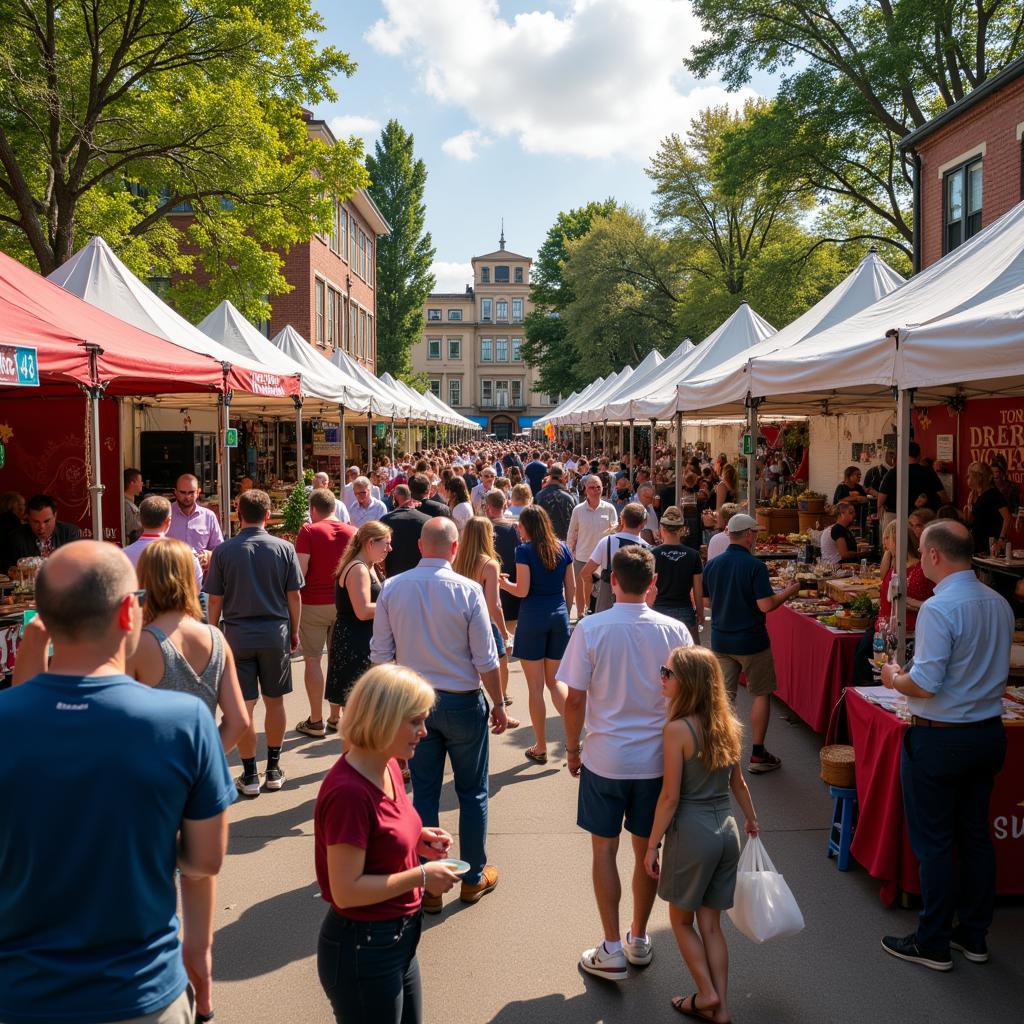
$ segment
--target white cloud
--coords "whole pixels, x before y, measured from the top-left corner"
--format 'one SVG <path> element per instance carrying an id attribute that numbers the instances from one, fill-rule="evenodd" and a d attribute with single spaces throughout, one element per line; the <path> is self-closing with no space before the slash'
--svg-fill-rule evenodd
<path id="1" fill-rule="evenodd" d="M 463 262 L 435 261 L 431 267 L 431 271 L 435 274 L 436 282 L 433 290 L 437 292 L 460 293 L 464 292 L 466 286 L 472 283 L 473 274 L 471 262 Z"/>
<path id="2" fill-rule="evenodd" d="M 682 60 L 700 36 L 700 27 L 686 0 L 567 0 L 555 9 L 516 15 L 511 21 L 501 16 L 498 0 L 382 0 L 386 14 L 368 30 L 366 39 L 381 53 L 402 57 L 418 70 L 422 88 L 438 101 L 465 110 L 483 135 L 513 136 L 527 152 L 599 157 L 627 156 L 646 162 L 666 134 L 686 131 L 698 110 L 712 104 L 736 106 L 753 93 L 747 90 L 732 95 L 714 81 L 699 81 L 683 71 Z M 447 141 L 453 145 L 469 133 L 465 132 Z"/>
<path id="3" fill-rule="evenodd" d="M 329 123 L 329 127 L 336 137 L 340 139 L 348 139 L 351 135 L 364 136 L 377 133 L 382 127 L 380 122 L 370 117 L 358 115 L 343 115 L 332 118 Z"/>
<path id="4" fill-rule="evenodd" d="M 490 145 L 490 141 L 481 131 L 474 129 L 469 129 L 447 139 L 441 145 L 442 151 L 455 159 L 466 162 L 474 160 L 477 156 L 479 147 Z"/>

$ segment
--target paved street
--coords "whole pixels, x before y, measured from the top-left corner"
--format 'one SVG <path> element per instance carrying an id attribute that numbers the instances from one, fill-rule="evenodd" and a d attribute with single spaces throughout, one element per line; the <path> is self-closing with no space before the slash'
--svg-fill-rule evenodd
<path id="1" fill-rule="evenodd" d="M 489 859 L 502 870 L 499 887 L 475 906 L 461 905 L 455 888 L 439 918 L 428 917 L 420 949 L 426 1024 L 598 1024 L 604 1022 L 675 1020 L 669 997 L 694 991 L 669 928 L 665 903 L 657 903 L 652 921 L 655 961 L 617 986 L 582 974 L 576 964 L 580 951 L 601 938 L 590 882 L 589 839 L 575 827 L 576 782 L 565 771 L 560 742 L 552 746 L 558 756 L 544 768 L 525 761 L 522 751 L 532 740 L 527 726 L 492 740 Z M 817 779 L 819 738 L 800 723 L 786 723 L 784 706 L 777 703 L 768 746 L 786 762 L 778 773 L 749 780 L 769 852 L 795 892 L 808 924 L 801 935 L 758 947 L 727 925 L 732 956 L 730 1004 L 738 1024 L 853 1024 L 863 1022 L 1009 1024 L 1024 1021 L 1024 902 L 1000 901 L 990 942 L 994 957 L 988 965 L 970 965 L 954 952 L 955 970 L 945 975 L 897 962 L 880 951 L 880 936 L 912 931 L 914 914 L 880 904 L 877 884 L 858 868 L 842 875 L 824 853 L 831 807 L 825 786 Z M 316 934 L 324 911 L 313 876 L 312 812 L 320 780 L 341 749 L 338 739 L 307 740 L 290 732 L 282 761 L 289 778 L 285 789 L 233 807 L 229 856 L 221 876 L 214 957 L 217 1021 L 275 1024 L 285 1021 L 330 1022 L 331 1014 L 315 973 Z M 291 726 L 306 715 L 298 661 L 288 717 Z M 513 663 L 513 712 L 526 721 L 525 683 Z M 457 834 L 450 780 L 444 794 L 442 825 Z M 620 865 L 627 895 L 630 867 L 623 854 Z M 623 929 L 628 923 L 628 894 L 624 900 Z M 552 713 L 553 736 L 562 735 Z"/>

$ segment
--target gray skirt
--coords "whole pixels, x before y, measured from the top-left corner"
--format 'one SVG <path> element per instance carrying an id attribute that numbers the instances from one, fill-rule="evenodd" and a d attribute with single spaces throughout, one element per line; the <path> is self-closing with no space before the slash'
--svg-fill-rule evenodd
<path id="1" fill-rule="evenodd" d="M 719 910 L 732 908 L 740 848 L 740 838 L 737 824 L 728 803 L 690 803 L 682 802 L 664 838 L 658 895 L 664 900 L 691 912 L 703 907 Z"/>

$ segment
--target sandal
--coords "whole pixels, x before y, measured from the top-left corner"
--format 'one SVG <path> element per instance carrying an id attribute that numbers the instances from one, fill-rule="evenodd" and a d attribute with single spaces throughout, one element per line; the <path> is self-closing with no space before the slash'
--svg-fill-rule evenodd
<path id="1" fill-rule="evenodd" d="M 513 703 L 513 698 L 506 696 L 503 700 L 503 707 L 510 707 Z"/>
<path id="2" fill-rule="evenodd" d="M 694 994 L 688 997 L 677 996 L 672 998 L 671 1002 L 672 1008 L 682 1015 L 698 1020 L 711 1021 L 714 1019 L 715 1009 L 701 1009 L 696 1006 L 697 993 Z M 685 1008 L 687 1003 L 689 1003 L 689 1009 Z"/>
<path id="3" fill-rule="evenodd" d="M 328 718 L 325 722 L 326 731 L 330 733 L 338 733 L 339 719 L 332 719 Z"/>
<path id="4" fill-rule="evenodd" d="M 322 720 L 318 723 L 313 722 L 308 718 L 299 723 L 296 727 L 296 731 L 302 734 L 316 738 L 324 738 L 327 731 L 325 724 Z"/>
<path id="5" fill-rule="evenodd" d="M 539 752 L 533 748 L 526 748 L 525 753 L 527 758 L 539 764 L 546 764 L 548 760 L 548 756 L 546 752 Z"/>
<path id="6" fill-rule="evenodd" d="M 521 720 L 508 716 L 507 717 L 507 729 L 513 729 L 517 728 L 521 726 Z"/>

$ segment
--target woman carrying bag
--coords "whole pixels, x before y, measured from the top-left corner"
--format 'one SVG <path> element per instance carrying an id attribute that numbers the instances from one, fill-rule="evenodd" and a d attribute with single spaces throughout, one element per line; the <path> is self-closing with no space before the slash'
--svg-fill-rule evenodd
<path id="1" fill-rule="evenodd" d="M 644 864 L 647 874 L 659 880 L 658 895 L 669 903 L 670 922 L 684 960 L 698 989 L 692 996 L 672 998 L 672 1007 L 685 1016 L 724 1024 L 731 1019 L 727 1008 L 728 950 L 720 919 L 722 911 L 732 907 L 740 852 L 739 832 L 731 810 L 730 791 L 744 812 L 747 835 L 758 836 L 759 825 L 740 766 L 741 727 L 727 695 L 720 666 L 713 653 L 702 647 L 677 647 L 661 670 L 663 691 L 669 702 L 668 720 L 664 730 L 664 776 Z M 658 848 L 664 837 L 663 865 L 658 866 Z"/>

